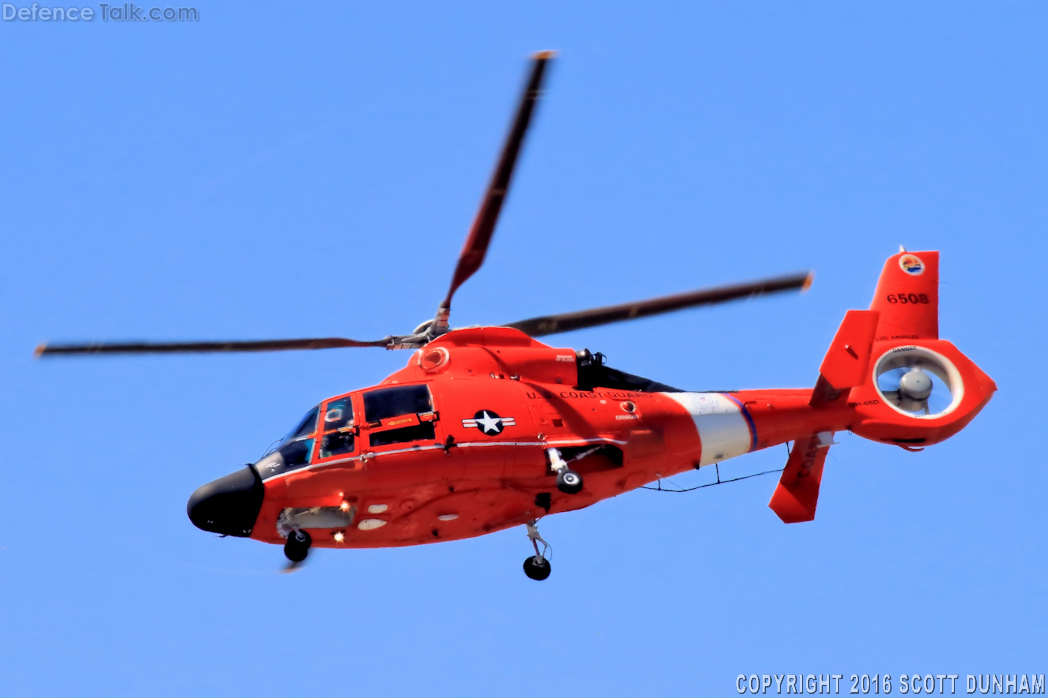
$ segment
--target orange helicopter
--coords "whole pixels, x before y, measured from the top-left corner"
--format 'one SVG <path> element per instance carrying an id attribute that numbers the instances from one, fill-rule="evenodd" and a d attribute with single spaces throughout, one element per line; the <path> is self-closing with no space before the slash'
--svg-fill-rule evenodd
<path id="1" fill-rule="evenodd" d="M 847 430 L 868 439 L 916 450 L 955 435 L 987 404 L 997 387 L 991 379 L 938 333 L 938 252 L 900 252 L 886 261 L 870 309 L 848 311 L 824 359 L 814 388 L 705 392 L 687 392 L 606 366 L 602 354 L 549 347 L 534 338 L 702 305 L 809 287 L 812 275 L 804 273 L 491 327 L 451 329 L 448 323 L 454 292 L 482 265 L 553 52 L 533 55 L 529 77 L 493 176 L 462 251 L 447 294 L 434 317 L 408 334 L 369 342 L 338 338 L 259 341 L 40 345 L 37 355 L 264 351 L 360 347 L 414 350 L 406 366 L 375 386 L 334 396 L 312 408 L 295 428 L 259 461 L 196 489 L 186 507 L 191 522 L 206 531 L 282 545 L 293 566 L 305 560 L 311 547 L 360 548 L 404 546 L 464 539 L 524 524 L 535 553 L 524 561 L 524 572 L 534 580 L 546 579 L 552 570 L 536 523 L 545 515 L 580 509 L 662 478 L 791 441 L 794 445 L 769 506 L 786 524 L 814 519 L 824 463 L 835 432 Z"/>

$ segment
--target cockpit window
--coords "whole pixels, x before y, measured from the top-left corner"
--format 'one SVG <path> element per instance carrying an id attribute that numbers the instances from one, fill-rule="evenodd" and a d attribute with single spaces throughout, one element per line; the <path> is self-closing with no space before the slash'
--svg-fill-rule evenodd
<path id="1" fill-rule="evenodd" d="M 349 396 L 331 401 L 325 406 L 321 429 L 323 433 L 321 443 L 320 458 L 326 458 L 351 453 L 354 448 L 356 430 L 354 425 L 352 404 Z"/>
<path id="2" fill-rule="evenodd" d="M 310 410 L 301 421 L 284 440 L 286 442 L 311 434 L 315 431 L 316 424 L 319 411 L 319 405 Z"/>
<path id="3" fill-rule="evenodd" d="M 314 438 L 308 437 L 284 442 L 274 451 L 265 456 L 254 465 L 263 480 L 286 472 L 304 467 L 311 462 L 315 442 Z"/>
<path id="4" fill-rule="evenodd" d="M 269 453 L 255 464 L 256 470 L 263 479 L 306 466 L 311 462 L 315 443 L 314 433 L 316 428 L 320 405 L 310 410 L 295 428 L 280 443 L 275 450 Z"/>
<path id="5" fill-rule="evenodd" d="M 279 448 L 278 452 L 283 456 L 285 469 L 290 469 L 308 464 L 310 462 L 314 443 L 314 439 L 310 438 L 298 439 L 289 442 Z"/>
<path id="6" fill-rule="evenodd" d="M 347 397 L 331 401 L 326 405 L 323 424 L 323 431 L 326 432 L 336 430 L 353 424 L 353 413 L 351 400 Z"/>
<path id="7" fill-rule="evenodd" d="M 402 415 L 432 412 L 432 402 L 428 385 L 418 385 L 400 386 L 376 390 L 363 394 L 365 417 L 368 423 L 376 423 L 389 418 Z"/>

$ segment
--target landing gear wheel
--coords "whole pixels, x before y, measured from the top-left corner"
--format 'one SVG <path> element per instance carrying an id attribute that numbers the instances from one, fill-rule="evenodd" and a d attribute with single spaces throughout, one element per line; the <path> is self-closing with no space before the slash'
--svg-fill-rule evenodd
<path id="1" fill-rule="evenodd" d="M 289 535 L 286 543 L 284 547 L 284 553 L 288 560 L 294 563 L 299 563 L 305 560 L 308 554 L 311 543 L 311 537 L 306 531 L 300 530 L 294 530 Z"/>
<path id="2" fill-rule="evenodd" d="M 562 492 L 568 494 L 575 494 L 579 492 L 583 489 L 583 483 L 582 476 L 578 473 L 569 469 L 562 469 L 557 473 L 556 482 L 558 489 Z"/>
<path id="3" fill-rule="evenodd" d="M 551 572 L 551 564 L 545 554 L 553 549 L 541 536 L 537 528 L 537 519 L 526 524 L 527 536 L 533 547 L 535 552 L 534 556 L 529 556 L 524 562 L 523 567 L 525 574 L 531 579 L 539 581 L 547 579 Z M 542 546 L 541 551 L 539 546 L 540 542 Z"/>
<path id="4" fill-rule="evenodd" d="M 539 581 L 547 579 L 550 575 L 551 571 L 551 565 L 549 561 L 544 558 L 537 556 L 530 556 L 524 561 L 523 568 L 526 575 L 531 579 Z"/>

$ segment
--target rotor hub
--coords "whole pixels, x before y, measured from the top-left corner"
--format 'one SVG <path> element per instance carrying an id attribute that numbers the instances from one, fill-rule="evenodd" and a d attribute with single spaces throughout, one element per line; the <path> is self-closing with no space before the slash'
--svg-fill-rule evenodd
<path id="1" fill-rule="evenodd" d="M 912 400 L 916 400 L 920 401 L 927 400 L 931 394 L 933 385 L 931 378 L 925 372 L 918 368 L 915 368 L 904 374 L 900 380 L 899 389 L 900 393 Z"/>

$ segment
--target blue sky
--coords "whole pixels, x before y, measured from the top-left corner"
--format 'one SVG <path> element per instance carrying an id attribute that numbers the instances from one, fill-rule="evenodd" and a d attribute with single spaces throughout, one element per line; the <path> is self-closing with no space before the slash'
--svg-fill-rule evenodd
<path id="1" fill-rule="evenodd" d="M 6 436 L 0 538 L 0 692 L 5 696 L 250 696 L 334 693 L 446 696 L 733 695 L 738 673 L 1046 673 L 1048 534 L 1043 463 L 1046 227 L 1048 223 L 1048 6 L 1034 2 L 551 3 L 496 3 L 201 3 L 199 23 L 0 23 L 0 260 L 0 418 Z M 456 324 L 500 322 L 809 268 L 818 270 L 812 292 L 683 313 L 555 337 L 552 344 L 604 351 L 616 367 L 687 388 L 807 387 L 846 309 L 867 307 L 883 260 L 899 248 L 942 250 L 941 331 L 998 382 L 999 394 L 968 430 L 918 455 L 844 435 L 829 455 L 817 521 L 786 527 L 765 507 L 776 482 L 771 476 L 683 495 L 636 492 L 542 524 L 556 552 L 552 578 L 536 585 L 519 570 L 529 546 L 522 530 L 422 548 L 316 554 L 302 573 L 279 575 L 280 548 L 204 534 L 188 523 L 184 503 L 195 487 L 255 459 L 309 407 L 327 396 L 375 383 L 407 361 L 407 354 L 367 350 L 210 357 L 32 361 L 39 340 L 380 337 L 433 317 L 502 139 L 530 52 L 560 49 L 486 265 L 456 296 Z M 726 464 L 726 476 L 779 467 L 787 455 L 782 447 Z M 693 472 L 677 482 L 698 485 L 708 474 Z"/>

